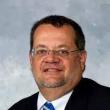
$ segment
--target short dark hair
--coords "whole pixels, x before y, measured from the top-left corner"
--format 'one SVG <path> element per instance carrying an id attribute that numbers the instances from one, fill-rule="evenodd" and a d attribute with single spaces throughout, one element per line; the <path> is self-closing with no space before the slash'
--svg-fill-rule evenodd
<path id="1" fill-rule="evenodd" d="M 72 27 L 74 30 L 76 35 L 75 42 L 76 45 L 79 50 L 84 50 L 85 48 L 85 37 L 81 28 L 80 25 L 71 19 L 64 16 L 56 15 L 51 15 L 49 16 L 48 16 L 44 18 L 43 18 L 40 20 L 36 22 L 35 23 L 32 28 L 31 30 L 30 37 L 30 53 L 32 51 L 33 45 L 33 38 L 35 31 L 40 25 L 45 24 L 50 24 L 56 27 L 62 27 L 64 25 L 68 25 L 72 26 Z"/>

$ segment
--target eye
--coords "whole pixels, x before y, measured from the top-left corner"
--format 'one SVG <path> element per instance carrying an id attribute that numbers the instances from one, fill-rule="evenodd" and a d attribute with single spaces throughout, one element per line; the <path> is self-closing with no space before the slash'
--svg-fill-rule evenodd
<path id="1" fill-rule="evenodd" d="M 58 50 L 57 52 L 59 55 L 66 56 L 69 54 L 68 50 Z"/>
<path id="2" fill-rule="evenodd" d="M 43 55 L 47 54 L 47 50 L 45 49 L 38 49 L 37 51 L 36 49 L 36 54 L 39 55 Z"/>

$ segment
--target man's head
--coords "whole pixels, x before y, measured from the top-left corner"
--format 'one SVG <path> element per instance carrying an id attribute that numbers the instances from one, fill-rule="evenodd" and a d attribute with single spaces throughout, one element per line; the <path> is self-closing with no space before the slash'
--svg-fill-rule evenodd
<path id="1" fill-rule="evenodd" d="M 80 80 L 82 76 L 82 74 L 84 70 L 86 58 L 85 44 L 85 40 L 84 35 L 79 25 L 70 19 L 62 16 L 58 16 L 54 15 L 56 16 L 49 16 L 45 18 L 42 19 L 36 23 L 34 25 L 31 32 L 31 38 L 30 55 L 30 59 L 32 70 L 33 73 L 36 81 L 41 91 L 45 91 L 45 89 L 48 89 L 57 88 L 65 93 L 69 91 L 76 86 L 76 85 Z"/>

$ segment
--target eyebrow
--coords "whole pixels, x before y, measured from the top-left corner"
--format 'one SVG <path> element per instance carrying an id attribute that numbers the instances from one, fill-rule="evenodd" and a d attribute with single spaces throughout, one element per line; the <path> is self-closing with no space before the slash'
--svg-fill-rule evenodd
<path id="1" fill-rule="evenodd" d="M 61 45 L 60 45 L 56 48 L 68 48 L 70 47 L 64 44 Z"/>
<path id="2" fill-rule="evenodd" d="M 41 44 L 40 44 L 35 47 L 36 48 L 47 48 L 45 45 Z"/>
<path id="3" fill-rule="evenodd" d="M 70 47 L 64 44 L 62 44 L 55 47 L 56 48 L 68 48 Z M 46 45 L 40 44 L 35 47 L 36 48 L 48 48 Z"/>

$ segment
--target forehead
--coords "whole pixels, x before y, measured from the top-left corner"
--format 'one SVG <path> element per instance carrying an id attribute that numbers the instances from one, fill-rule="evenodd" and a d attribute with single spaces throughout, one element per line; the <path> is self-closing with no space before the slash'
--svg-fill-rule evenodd
<path id="1" fill-rule="evenodd" d="M 54 46 L 57 45 L 55 46 L 60 45 L 66 45 L 70 46 L 74 45 L 75 47 L 75 39 L 76 35 L 75 37 L 75 32 L 71 26 L 69 25 L 64 25 L 61 27 L 56 27 L 50 24 L 43 24 L 41 25 L 36 29 L 33 37 L 34 37 L 33 39 L 34 43 L 33 41 L 33 46 L 42 45 L 46 45 L 50 46 L 48 45 L 52 46 L 52 45 Z"/>

